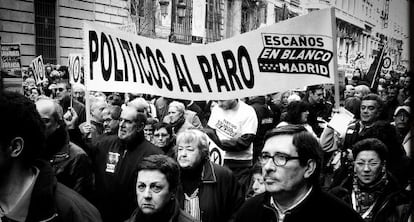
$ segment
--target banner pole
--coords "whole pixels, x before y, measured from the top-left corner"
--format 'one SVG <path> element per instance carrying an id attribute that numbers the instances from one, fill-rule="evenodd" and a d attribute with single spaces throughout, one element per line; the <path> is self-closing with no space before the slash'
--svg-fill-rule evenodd
<path id="1" fill-rule="evenodd" d="M 335 100 L 334 108 L 338 110 L 339 110 L 340 104 L 340 93 L 339 84 L 338 67 L 337 48 L 337 42 L 336 23 L 335 8 L 331 6 L 331 14 L 332 34 L 333 54 L 333 65 L 334 85 L 334 102 Z"/>

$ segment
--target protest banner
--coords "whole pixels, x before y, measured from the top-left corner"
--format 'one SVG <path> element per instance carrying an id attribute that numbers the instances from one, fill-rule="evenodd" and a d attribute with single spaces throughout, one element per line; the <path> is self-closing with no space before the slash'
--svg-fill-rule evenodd
<path id="1" fill-rule="evenodd" d="M 7 72 L 7 74 L 11 77 L 21 77 L 21 70 L 22 66 L 21 65 L 21 61 L 20 44 L 18 43 L 2 43 L 1 46 L 1 53 L 0 51 L 1 57 L 1 66 L 2 70 Z"/>
<path id="2" fill-rule="evenodd" d="M 15 91 L 23 93 L 23 89 L 22 84 L 23 84 L 21 59 L 20 44 L 18 43 L 0 43 L 0 66 L 1 70 L 0 81 L 0 89 L 4 89 L 8 91 Z M 1 36 L 0 41 L 1 42 Z"/>
<path id="3" fill-rule="evenodd" d="M 147 38 L 122 32 L 93 23 L 85 22 L 84 29 L 85 84 L 89 90 L 116 92 L 123 92 L 142 93 L 189 100 L 221 100 L 268 94 L 295 88 L 303 88 L 308 85 L 317 84 L 334 83 L 336 54 L 334 10 L 332 8 L 313 12 L 307 15 L 297 17 L 217 42 L 204 45 L 185 45 L 170 43 L 164 40 Z"/>
<path id="4" fill-rule="evenodd" d="M 69 78 L 71 84 L 80 83 L 81 83 L 83 78 L 84 78 L 83 74 L 81 71 L 82 62 L 82 58 L 81 54 L 69 54 L 68 66 Z"/>
<path id="5" fill-rule="evenodd" d="M 45 70 L 42 57 L 41 55 L 32 60 L 32 61 L 30 65 L 32 67 L 34 74 L 36 84 L 40 84 L 46 78 L 45 74 Z"/>

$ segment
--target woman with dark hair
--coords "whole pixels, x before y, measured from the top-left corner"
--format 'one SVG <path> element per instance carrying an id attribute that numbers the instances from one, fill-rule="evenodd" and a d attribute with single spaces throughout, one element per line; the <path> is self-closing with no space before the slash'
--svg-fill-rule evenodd
<path id="1" fill-rule="evenodd" d="M 174 158 L 175 156 L 175 152 L 173 148 L 175 144 L 175 139 L 173 135 L 172 128 L 170 124 L 162 122 L 158 122 L 160 123 L 156 123 L 153 127 L 154 132 L 153 137 L 153 143 L 158 147 L 163 150 L 166 155 Z"/>
<path id="2" fill-rule="evenodd" d="M 316 137 L 317 137 L 312 128 L 308 123 L 309 108 L 307 104 L 305 102 L 301 101 L 293 101 L 288 104 L 287 109 L 287 113 L 285 119 L 281 122 L 275 127 L 279 127 L 289 125 L 300 125 L 304 126 L 307 130 L 309 132 Z"/>
<path id="3" fill-rule="evenodd" d="M 412 200 L 410 201 L 409 195 L 402 189 L 392 175 L 388 170 L 387 160 L 388 150 L 386 145 L 379 140 L 374 138 L 367 138 L 356 143 L 353 147 L 353 155 L 354 161 L 352 173 L 336 187 L 330 192 L 351 206 L 355 211 L 359 213 L 366 222 L 407 221 L 412 209 L 410 210 L 412 204 Z"/>
<path id="4" fill-rule="evenodd" d="M 29 89 L 29 99 L 33 101 L 34 102 L 36 102 L 38 99 L 40 95 L 41 97 L 41 92 L 39 88 L 35 87 L 33 87 Z"/>
<path id="5" fill-rule="evenodd" d="M 185 212 L 180 209 L 176 197 L 176 193 L 179 183 L 180 172 L 177 163 L 171 158 L 164 155 L 152 155 L 143 159 L 138 165 L 138 169 L 136 187 L 136 191 L 138 207 L 127 221 L 128 222 L 148 222 L 192 222 L 197 221 Z"/>

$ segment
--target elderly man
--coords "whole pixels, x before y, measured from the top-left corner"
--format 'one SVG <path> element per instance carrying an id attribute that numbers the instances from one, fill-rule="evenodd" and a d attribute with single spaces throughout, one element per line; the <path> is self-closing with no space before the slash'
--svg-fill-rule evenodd
<path id="1" fill-rule="evenodd" d="M 89 199 L 93 188 L 93 173 L 90 159 L 83 149 L 69 141 L 69 135 L 63 120 L 63 112 L 61 106 L 54 101 L 48 98 L 41 99 L 36 102 L 36 108 L 45 124 L 46 128 L 46 148 L 43 156 L 52 166 L 58 180 L 60 182 L 73 189 L 85 197 Z"/>
<path id="2" fill-rule="evenodd" d="M 86 89 L 85 86 L 79 83 L 75 83 L 72 88 L 73 98 L 75 99 L 79 102 L 83 104 L 85 104 L 85 93 Z"/>
<path id="3" fill-rule="evenodd" d="M 103 217 L 104 221 L 109 221 L 114 222 L 126 220 L 137 207 L 135 187 L 136 179 L 136 165 L 144 158 L 153 154 L 162 154 L 161 150 L 149 142 L 145 139 L 143 130 L 146 120 L 146 114 L 139 112 L 136 108 L 125 106 L 121 113 L 119 127 L 117 135 L 108 136 L 96 142 L 94 150 L 95 154 L 94 162 L 96 174 L 97 205 Z"/>
<path id="4" fill-rule="evenodd" d="M 90 203 L 79 194 L 58 182 L 50 165 L 45 161 L 40 159 L 40 156 L 43 151 L 45 142 L 45 127 L 41 117 L 37 111 L 35 105 L 28 99 L 17 93 L 0 93 L 0 124 L 2 135 L 0 138 L 0 221 L 58 221 L 67 222 L 86 221 L 97 222 L 101 221 L 99 213 Z"/>
<path id="5" fill-rule="evenodd" d="M 337 199 L 322 191 L 318 183 L 321 166 L 321 149 L 317 139 L 308 132 L 304 127 L 291 125 L 277 128 L 269 132 L 265 138 L 265 145 L 259 158 L 262 168 L 266 192 L 258 195 L 246 201 L 239 211 L 235 221 L 259 221 L 263 222 L 270 221 L 286 222 L 313 221 L 325 222 L 336 221 L 342 222 L 363 221 L 357 213 Z"/>
<path id="6" fill-rule="evenodd" d="M 119 121 L 120 115 L 122 110 L 120 106 L 114 105 L 110 105 L 112 106 L 108 106 L 102 111 L 103 123 L 104 130 L 103 131 L 104 135 L 113 135 L 117 134 L 119 126 Z"/>
<path id="7" fill-rule="evenodd" d="M 90 123 L 86 122 L 83 122 L 83 123 L 79 125 L 79 128 L 84 137 L 85 142 L 89 142 L 88 140 L 92 139 L 93 140 L 102 135 L 104 131 L 103 120 L 103 111 L 108 105 L 104 99 L 96 97 L 91 97 L 90 102 L 90 116 L 91 118 Z"/>
<path id="8" fill-rule="evenodd" d="M 244 195 L 240 185 L 230 170 L 211 162 L 209 159 L 208 151 L 209 147 L 207 136 L 205 133 L 197 129 L 188 129 L 178 134 L 177 139 L 177 161 L 181 170 L 181 180 L 182 188 L 178 193 L 178 198 L 183 209 L 195 218 L 204 222 L 223 222 L 231 220 L 234 215 L 244 201 Z"/>

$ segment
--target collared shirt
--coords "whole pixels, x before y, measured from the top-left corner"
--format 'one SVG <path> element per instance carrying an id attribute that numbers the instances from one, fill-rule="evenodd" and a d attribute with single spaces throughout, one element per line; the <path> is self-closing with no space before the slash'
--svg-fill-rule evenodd
<path id="1" fill-rule="evenodd" d="M 19 197 L 17 201 L 9 207 L 10 206 L 1 206 L 0 204 L 0 220 L 1 222 L 1 217 L 5 216 L 9 219 L 14 220 L 12 221 L 22 222 L 26 221 L 26 216 L 27 218 L 32 193 L 36 179 L 39 174 L 39 169 L 36 168 L 34 169 L 35 173 L 29 182 L 26 186 L 18 196 Z"/>
<path id="2" fill-rule="evenodd" d="M 279 208 L 276 203 L 272 196 L 271 195 L 270 202 L 271 206 L 275 208 L 277 212 L 278 222 L 283 222 L 287 213 L 289 212 L 301 203 L 308 197 L 311 192 L 313 187 L 311 187 L 303 197 L 297 202 L 284 211 Z"/>

